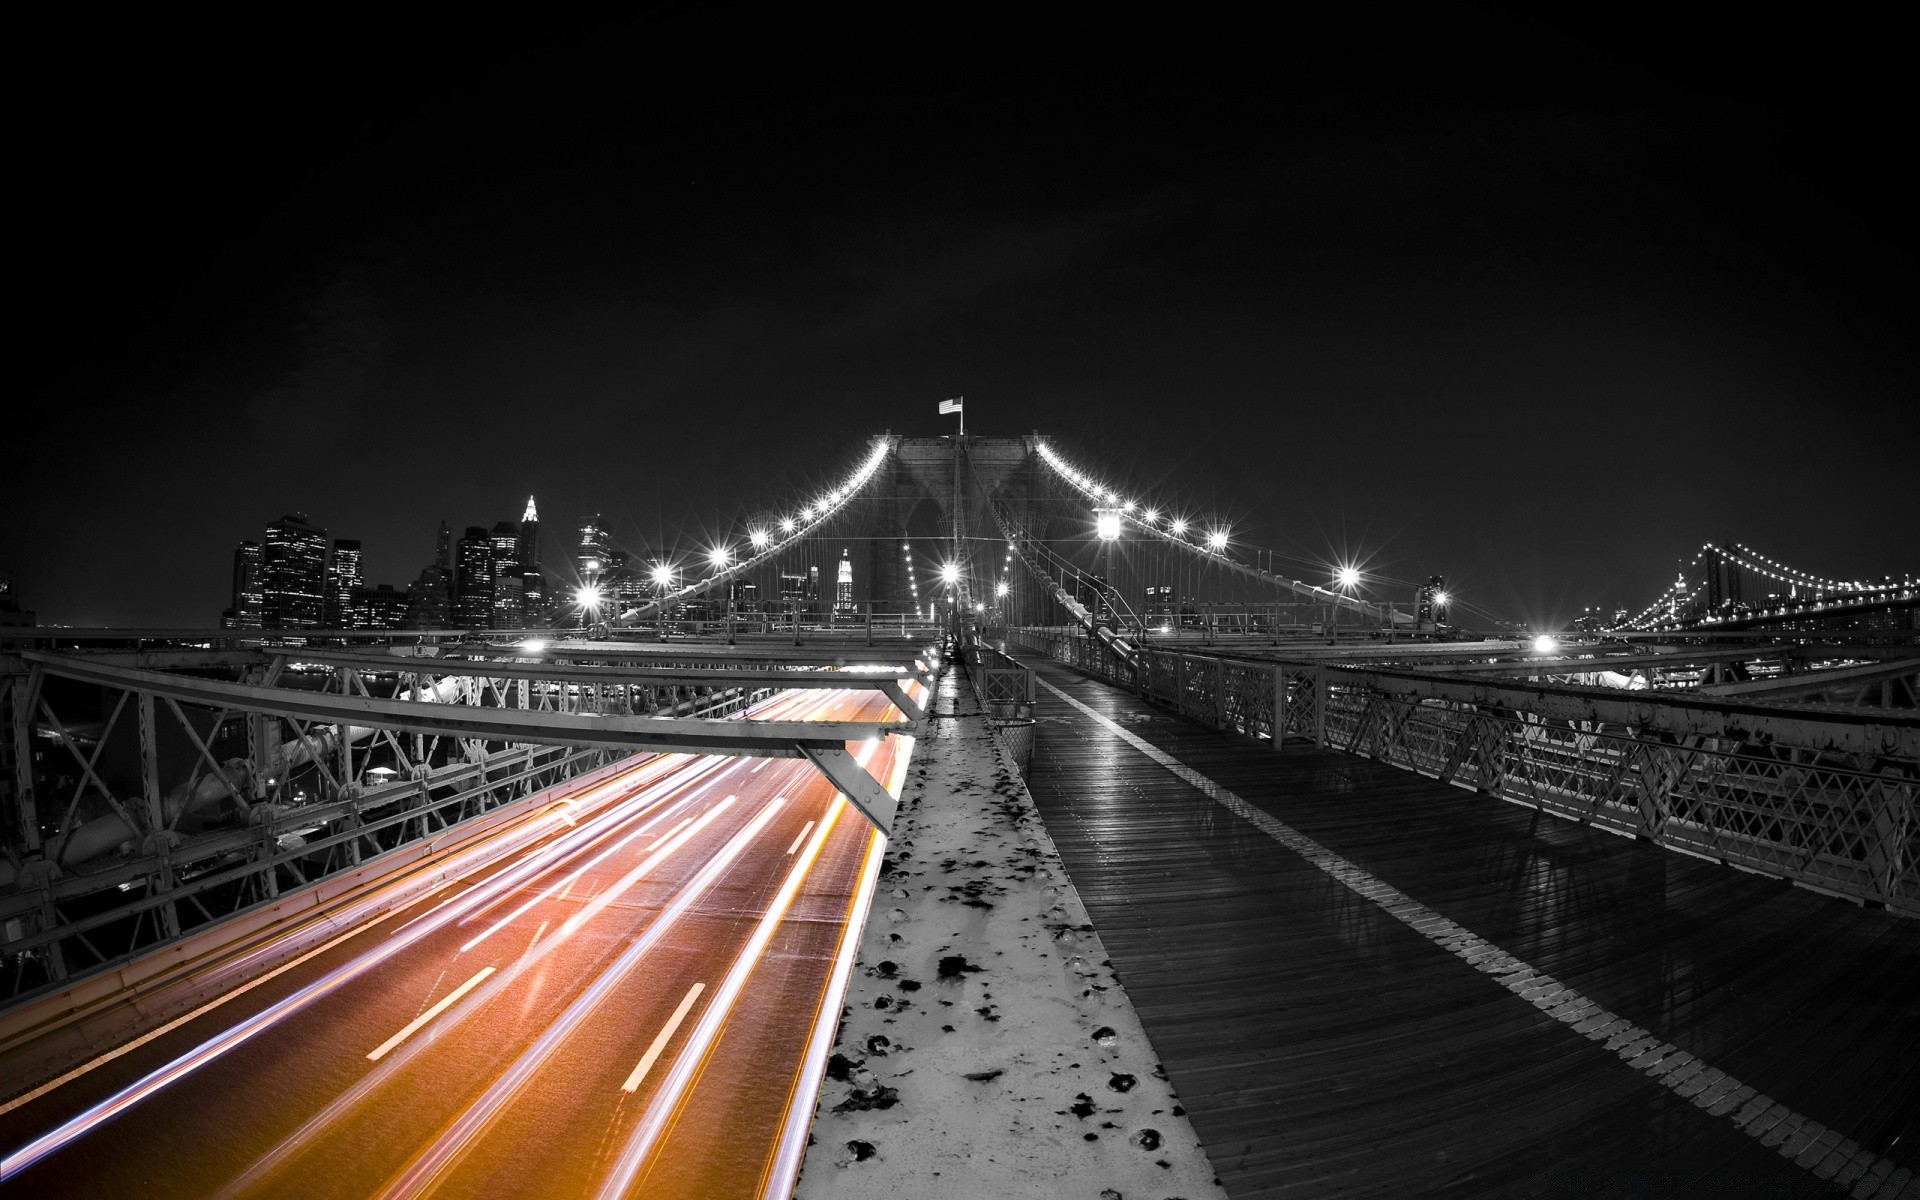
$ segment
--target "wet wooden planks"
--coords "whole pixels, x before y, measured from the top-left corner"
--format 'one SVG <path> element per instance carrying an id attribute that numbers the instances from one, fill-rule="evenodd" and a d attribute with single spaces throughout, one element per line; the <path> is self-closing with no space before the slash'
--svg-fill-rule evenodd
<path id="1" fill-rule="evenodd" d="M 1509 992 L 1216 804 L 1082 714 L 1044 698 L 1030 786 L 1094 922 L 1223 1179 L 1235 1196 L 1477 1194 L 1823 1195 L 1831 1188 L 1721 1119 L 1710 1116 Z M 1913 1164 L 1920 1125 L 1920 931 L 1911 923 L 1563 821 L 1362 759 L 1300 746 L 1281 753 L 1180 721 L 1132 697 L 1049 665 L 1042 675 L 1086 704 L 1424 904 L 1665 1039 L 1896 1161 Z"/>

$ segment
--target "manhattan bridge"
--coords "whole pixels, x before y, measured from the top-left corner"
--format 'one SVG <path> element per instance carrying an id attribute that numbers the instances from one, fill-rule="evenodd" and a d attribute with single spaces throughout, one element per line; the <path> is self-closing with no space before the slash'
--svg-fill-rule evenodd
<path id="1" fill-rule="evenodd" d="M 0 629 L 0 1194 L 45 1196 L 804 1195 L 1916 1195 L 1920 1188 L 1920 580 L 1822 578 L 1734 541 L 1708 541 L 1648 606 L 1545 632 L 1504 624 L 1437 580 L 1387 580 L 1350 567 L 1304 579 L 1227 528 L 1176 511 L 1041 436 L 874 437 L 830 485 L 618 590 L 582 578 L 557 622 L 510 630 Z"/>

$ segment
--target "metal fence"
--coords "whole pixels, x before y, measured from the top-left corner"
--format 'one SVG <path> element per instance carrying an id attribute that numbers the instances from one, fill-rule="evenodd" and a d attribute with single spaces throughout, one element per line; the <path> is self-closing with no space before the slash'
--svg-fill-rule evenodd
<path id="1" fill-rule="evenodd" d="M 1920 918 L 1920 716 L 1893 710 L 1814 711 L 1804 706 L 1718 703 L 1709 698 L 1610 692 L 1606 689 L 1423 676 L 1414 669 L 1366 669 L 1323 664 L 1244 660 L 1147 648 L 1132 668 L 1091 639 L 1064 631 L 1009 631 L 1007 640 L 1138 692 L 1204 724 L 1278 744 L 1290 736 L 1386 762 L 1455 785 L 1833 894 Z"/>

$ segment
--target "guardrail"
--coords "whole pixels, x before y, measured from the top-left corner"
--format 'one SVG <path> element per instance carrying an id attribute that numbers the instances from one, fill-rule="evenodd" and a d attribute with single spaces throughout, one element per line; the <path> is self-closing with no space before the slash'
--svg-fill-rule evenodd
<path id="1" fill-rule="evenodd" d="M 1428 675 L 1406 669 L 1242 660 L 1143 647 L 1135 669 L 1082 636 L 1009 633 L 1010 643 L 1047 654 L 1088 674 L 1125 686 L 1204 724 L 1268 741 L 1275 749 L 1289 736 L 1379 760 L 1452 784 L 1687 853 L 1920 918 L 1920 714 L 1888 710 L 1813 711 L 1806 706 L 1720 702 L 1713 698 Z"/>
<path id="2" fill-rule="evenodd" d="M 990 728 L 1023 777 L 1028 772 L 1033 752 L 1036 681 L 1032 668 L 994 647 L 976 641 L 964 646 L 960 653 L 977 699 L 987 711 Z"/>

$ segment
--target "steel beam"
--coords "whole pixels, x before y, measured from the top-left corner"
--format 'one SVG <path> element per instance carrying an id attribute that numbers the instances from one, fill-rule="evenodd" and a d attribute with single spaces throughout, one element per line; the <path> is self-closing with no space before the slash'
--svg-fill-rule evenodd
<path id="1" fill-rule="evenodd" d="M 569 658 L 570 654 L 525 656 L 510 659 L 426 657 L 329 651 L 316 653 L 293 652 L 298 661 L 378 672 L 425 672 L 443 676 L 458 675 L 520 680 L 612 684 L 833 689 L 876 688 L 903 678 L 919 678 L 919 673 L 908 667 L 897 670 L 786 670 L 761 666 L 669 667 L 619 663 L 596 664 L 546 660 Z"/>
<path id="2" fill-rule="evenodd" d="M 800 744 L 799 751 L 817 766 L 852 804 L 885 836 L 891 836 L 891 828 L 897 809 L 897 801 L 843 746 L 827 747 Z"/>
<path id="3" fill-rule="evenodd" d="M 820 722 L 638 717 L 493 708 L 403 700 L 382 700 L 230 683 L 98 665 L 36 650 L 23 653 L 50 674 L 192 702 L 246 711 L 266 712 L 311 722 L 377 727 L 441 735 L 523 743 L 633 749 L 684 750 L 755 756 L 794 757 L 799 746 L 835 747 L 905 729 L 896 722 Z"/>
<path id="4" fill-rule="evenodd" d="M 1706 685 L 1693 689 L 1696 694 L 1722 696 L 1751 696 L 1775 699 L 1821 692 L 1837 684 L 1857 685 L 1872 681 L 1920 674 L 1920 658 L 1907 658 L 1890 662 L 1837 668 L 1778 678 Z"/>

